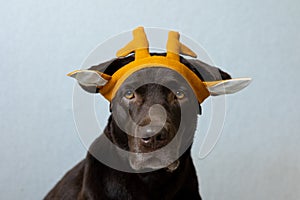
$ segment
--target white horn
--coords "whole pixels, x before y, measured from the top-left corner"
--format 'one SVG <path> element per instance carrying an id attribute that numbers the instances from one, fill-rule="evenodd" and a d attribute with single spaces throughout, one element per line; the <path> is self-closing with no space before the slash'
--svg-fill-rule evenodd
<path id="1" fill-rule="evenodd" d="M 234 78 L 236 79 L 231 79 L 219 81 L 211 82 L 213 83 L 207 82 L 206 81 L 207 87 L 212 97 L 213 96 L 215 96 L 227 94 L 232 94 L 237 92 L 243 89 L 249 85 L 252 79 L 250 78 Z"/>
<path id="2" fill-rule="evenodd" d="M 82 85 L 87 87 L 91 86 L 98 87 L 103 86 L 109 81 L 101 76 L 106 75 L 104 74 L 95 70 L 77 70 L 67 74 L 67 75 L 74 78 Z"/>

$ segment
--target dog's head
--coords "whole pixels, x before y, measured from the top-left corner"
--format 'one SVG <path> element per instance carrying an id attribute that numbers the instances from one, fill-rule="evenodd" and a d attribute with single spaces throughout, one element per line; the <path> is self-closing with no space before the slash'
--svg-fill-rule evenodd
<path id="1" fill-rule="evenodd" d="M 149 168 L 156 169 L 162 168 L 168 166 L 173 163 L 174 167 L 178 166 L 177 159 L 181 149 L 184 149 L 184 143 L 191 142 L 196 127 L 197 115 L 199 111 L 197 100 L 190 86 L 177 72 L 164 68 L 155 67 L 153 68 L 148 68 L 137 71 L 127 78 L 117 92 L 116 96 L 113 98 L 111 106 L 112 110 L 112 117 L 119 129 L 119 132 L 126 133 L 127 137 L 128 145 L 129 150 L 135 154 L 130 154 L 129 160 L 132 168 L 137 169 Z M 183 144 L 181 140 L 185 140 Z"/>
<path id="2" fill-rule="evenodd" d="M 215 67 L 210 66 L 196 59 L 186 59 L 181 57 L 173 52 L 165 54 L 151 54 L 143 48 L 135 51 L 135 55 L 131 55 L 115 59 L 111 61 L 94 66 L 87 70 L 78 70 L 69 75 L 76 78 L 83 89 L 89 92 L 97 93 L 99 92 L 110 101 L 111 120 L 109 125 L 110 131 L 106 135 L 115 145 L 127 151 L 132 152 L 129 156 L 129 164 L 135 170 L 139 170 L 147 168 L 156 169 L 167 167 L 170 172 L 178 168 L 180 155 L 188 149 L 192 143 L 193 138 L 196 127 L 198 114 L 201 112 L 200 105 L 205 98 L 210 95 L 218 95 L 237 92 L 249 84 L 250 79 L 236 80 L 231 79 L 230 75 Z M 193 55 L 190 50 L 184 47 L 187 54 Z M 145 63 L 141 63 L 141 59 L 144 62 L 148 62 L 145 68 Z M 179 41 L 174 40 L 175 43 Z"/>

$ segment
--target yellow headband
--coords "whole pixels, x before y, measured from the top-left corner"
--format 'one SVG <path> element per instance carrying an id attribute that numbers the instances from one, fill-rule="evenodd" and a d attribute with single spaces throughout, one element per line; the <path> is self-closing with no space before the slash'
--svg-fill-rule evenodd
<path id="1" fill-rule="evenodd" d="M 166 47 L 167 51 L 166 56 L 160 55 L 151 55 L 149 52 L 149 44 L 143 27 L 138 27 L 133 32 L 133 40 L 117 52 L 117 57 L 125 57 L 132 53 L 135 53 L 135 60 L 123 66 L 111 75 L 111 76 L 98 71 L 90 69 L 88 70 L 77 70 L 67 74 L 70 76 L 77 79 L 82 86 L 88 87 L 90 86 L 98 88 L 98 91 L 109 101 L 111 101 L 122 84 L 130 75 L 139 70 L 145 68 L 164 67 L 175 71 L 181 75 L 192 88 L 200 104 L 210 95 L 214 96 L 234 93 L 246 87 L 250 82 L 252 78 L 243 78 L 223 80 L 219 80 L 208 82 L 204 82 L 190 69 L 185 65 L 180 62 L 180 55 L 187 55 L 193 57 L 198 57 L 195 53 L 183 44 L 178 41 L 180 36 L 178 32 L 170 31 L 169 33 Z"/>
<path id="2" fill-rule="evenodd" d="M 163 67 L 171 69 L 181 74 L 190 85 L 197 97 L 199 103 L 203 102 L 209 95 L 209 91 L 207 89 L 205 85 L 197 75 L 186 66 L 180 62 L 180 58 L 179 54 L 188 55 L 196 58 L 196 54 L 187 47 L 179 42 L 179 33 L 174 31 L 169 32 L 169 36 L 167 44 L 167 56 L 151 56 L 149 52 L 149 46 L 147 38 L 145 33 L 143 27 L 137 27 L 133 32 L 133 40 L 124 47 L 117 52 L 117 57 L 123 57 L 133 52 L 135 53 L 135 60 L 124 66 L 115 72 L 112 76 L 108 78 L 105 74 L 102 74 L 102 78 L 109 79 L 105 85 L 99 88 L 99 92 L 108 100 L 111 101 L 115 95 L 117 91 L 124 81 L 133 73 L 139 70 L 144 68 L 157 67 Z"/>

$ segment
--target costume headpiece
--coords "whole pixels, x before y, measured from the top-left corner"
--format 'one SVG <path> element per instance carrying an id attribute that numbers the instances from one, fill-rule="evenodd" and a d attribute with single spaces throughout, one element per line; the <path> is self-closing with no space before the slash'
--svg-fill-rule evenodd
<path id="1" fill-rule="evenodd" d="M 110 75 L 94 70 L 77 70 L 70 73 L 68 75 L 78 80 L 81 85 L 86 86 L 93 86 L 97 87 L 99 92 L 108 100 L 111 101 L 122 84 L 130 75 L 139 70 L 144 68 L 163 67 L 173 70 L 182 75 L 192 88 L 199 102 L 202 103 L 208 96 L 213 95 L 227 94 L 236 92 L 242 89 L 248 85 L 251 79 L 249 78 L 222 80 L 207 82 L 203 81 L 187 66 L 180 62 L 180 55 L 190 56 L 196 59 L 197 55 L 193 51 L 179 41 L 180 36 L 178 32 L 170 31 L 168 37 L 166 48 L 166 55 L 151 55 L 149 51 L 149 43 L 143 27 L 137 27 L 133 32 L 133 40 L 120 50 L 116 54 L 118 58 L 127 56 L 130 54 L 134 53 L 134 60 L 123 66 Z"/>

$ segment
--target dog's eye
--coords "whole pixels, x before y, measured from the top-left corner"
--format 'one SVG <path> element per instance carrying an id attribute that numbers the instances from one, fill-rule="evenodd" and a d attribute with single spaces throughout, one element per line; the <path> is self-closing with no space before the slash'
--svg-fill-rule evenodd
<path id="1" fill-rule="evenodd" d="M 124 98 L 130 99 L 134 98 L 134 94 L 132 90 L 128 90 L 126 91 L 124 96 L 126 97 Z"/>
<path id="2" fill-rule="evenodd" d="M 181 90 L 177 90 L 176 93 L 175 93 L 177 98 L 180 99 L 184 98 L 185 96 L 184 92 Z"/>

